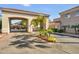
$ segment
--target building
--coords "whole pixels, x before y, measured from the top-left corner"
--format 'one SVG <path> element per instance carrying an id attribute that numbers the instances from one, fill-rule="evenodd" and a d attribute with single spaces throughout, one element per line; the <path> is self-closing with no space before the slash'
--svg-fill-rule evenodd
<path id="1" fill-rule="evenodd" d="M 51 28 L 60 29 L 60 23 L 61 25 L 60 18 L 57 18 L 55 19 L 54 20 L 49 22 L 49 27 Z"/>
<path id="2" fill-rule="evenodd" d="M 2 13 L 2 33 L 6 33 L 15 32 L 34 32 L 32 30 L 31 21 L 36 18 L 36 17 L 40 15 L 45 16 L 46 20 L 46 22 L 44 26 L 45 29 L 49 28 L 48 27 L 48 19 L 49 15 L 48 14 L 35 12 L 27 11 L 15 9 L 9 8 L 0 8 L 0 9 Z M 23 23 L 24 22 L 25 22 L 27 23 Z M 23 26 L 21 25 L 23 24 Z M 17 25 L 17 26 L 16 27 L 16 25 Z"/>
<path id="3" fill-rule="evenodd" d="M 79 6 L 72 8 L 68 10 L 64 11 L 58 14 L 60 14 L 61 27 L 61 30 L 62 28 L 65 32 L 72 33 L 78 33 L 79 31 Z"/>

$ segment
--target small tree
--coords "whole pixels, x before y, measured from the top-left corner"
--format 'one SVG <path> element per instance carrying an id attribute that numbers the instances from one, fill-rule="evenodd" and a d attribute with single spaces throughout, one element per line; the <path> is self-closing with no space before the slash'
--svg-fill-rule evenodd
<path id="1" fill-rule="evenodd" d="M 67 26 L 67 25 L 63 26 L 62 25 L 64 32 L 66 32 Z"/>
<path id="2" fill-rule="evenodd" d="M 78 30 L 77 30 L 79 34 L 79 24 L 78 23 L 77 28 Z"/>
<path id="3" fill-rule="evenodd" d="M 72 25 L 71 28 L 74 28 L 75 34 L 77 33 L 77 25 Z"/>

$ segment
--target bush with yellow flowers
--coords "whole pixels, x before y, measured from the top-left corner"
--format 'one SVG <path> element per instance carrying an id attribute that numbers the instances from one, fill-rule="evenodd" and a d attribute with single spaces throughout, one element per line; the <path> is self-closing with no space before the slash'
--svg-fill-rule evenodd
<path id="1" fill-rule="evenodd" d="M 52 36 L 49 36 L 48 38 L 48 42 L 56 42 L 57 41 L 56 37 Z"/>
<path id="2" fill-rule="evenodd" d="M 39 31 L 39 33 L 41 37 L 49 42 L 56 42 L 57 41 L 56 37 L 52 36 L 51 35 L 53 31 L 50 29 L 44 30 L 46 29 L 43 29 Z"/>

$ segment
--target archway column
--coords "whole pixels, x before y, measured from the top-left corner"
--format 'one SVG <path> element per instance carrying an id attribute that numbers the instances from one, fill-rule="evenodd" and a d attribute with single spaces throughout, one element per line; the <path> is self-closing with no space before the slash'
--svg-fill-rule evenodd
<path id="1" fill-rule="evenodd" d="M 31 20 L 33 19 L 28 19 L 28 32 L 32 32 Z"/>
<path id="2" fill-rule="evenodd" d="M 2 33 L 10 33 L 9 26 L 9 20 L 7 16 L 5 14 L 2 18 Z"/>
<path id="3" fill-rule="evenodd" d="M 48 18 L 46 18 L 45 29 L 48 29 L 49 27 L 49 23 Z"/>

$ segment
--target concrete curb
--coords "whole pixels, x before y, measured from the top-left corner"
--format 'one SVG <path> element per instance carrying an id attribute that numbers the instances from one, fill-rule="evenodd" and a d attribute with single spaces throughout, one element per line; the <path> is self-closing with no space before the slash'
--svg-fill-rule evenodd
<path id="1" fill-rule="evenodd" d="M 73 34 L 61 33 L 53 33 L 57 35 L 68 36 L 76 38 L 79 38 L 79 34 Z"/>

